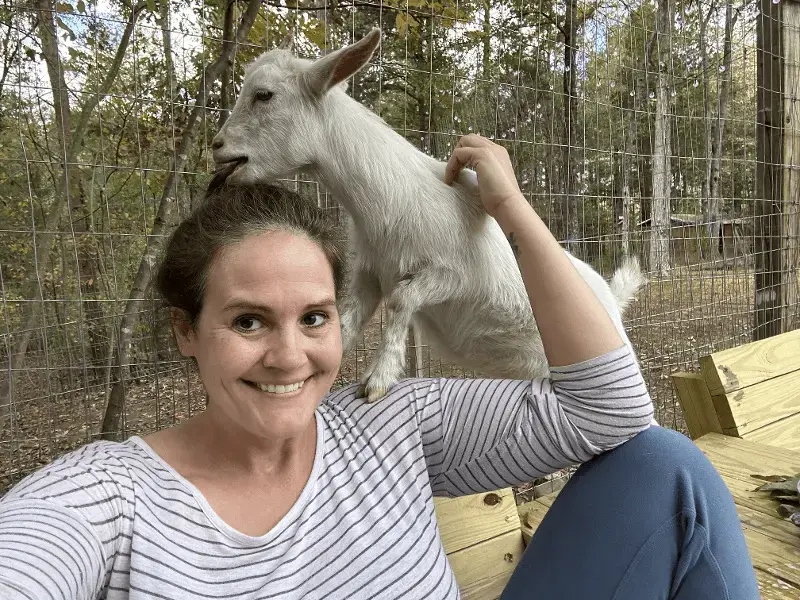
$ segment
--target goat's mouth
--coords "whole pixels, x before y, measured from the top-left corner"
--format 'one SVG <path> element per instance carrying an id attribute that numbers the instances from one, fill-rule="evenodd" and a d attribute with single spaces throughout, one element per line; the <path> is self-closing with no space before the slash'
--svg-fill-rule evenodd
<path id="1" fill-rule="evenodd" d="M 209 190 L 213 190 L 223 185 L 230 175 L 241 165 L 245 164 L 248 160 L 247 156 L 242 156 L 223 163 L 219 163 L 214 172 L 214 176 L 209 184 Z"/>

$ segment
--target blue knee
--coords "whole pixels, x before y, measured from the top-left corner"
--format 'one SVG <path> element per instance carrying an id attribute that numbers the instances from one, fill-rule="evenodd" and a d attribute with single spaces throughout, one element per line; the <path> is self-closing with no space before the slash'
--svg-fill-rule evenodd
<path id="1" fill-rule="evenodd" d="M 653 426 L 616 448 L 593 459 L 582 466 L 578 472 L 595 470 L 612 471 L 616 480 L 627 480 L 639 487 L 644 487 L 652 492 L 654 487 L 671 487 L 682 482 L 692 481 L 697 485 L 711 485 L 714 492 L 727 492 L 727 489 L 711 463 L 694 442 L 678 432 L 657 426 Z"/>

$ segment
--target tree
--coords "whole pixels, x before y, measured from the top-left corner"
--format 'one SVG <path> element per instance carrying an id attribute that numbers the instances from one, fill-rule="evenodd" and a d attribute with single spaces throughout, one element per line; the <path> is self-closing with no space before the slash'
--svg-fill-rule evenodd
<path id="1" fill-rule="evenodd" d="M 105 75 L 100 81 L 96 94 L 86 94 L 77 118 L 73 120 L 73 111 L 70 105 L 69 90 L 64 79 L 64 68 L 60 54 L 56 23 L 57 7 L 54 0 L 37 0 L 35 7 L 37 13 L 39 38 L 50 81 L 55 119 L 59 142 L 59 161 L 62 166 L 62 176 L 56 180 L 54 201 L 44 220 L 44 232 L 37 237 L 34 254 L 38 258 L 40 270 L 45 271 L 49 268 L 51 254 L 49 250 L 55 236 L 51 233 L 59 228 L 64 210 L 69 204 L 69 185 L 78 179 L 75 162 L 84 142 L 91 116 L 101 97 L 108 93 L 117 76 L 137 19 L 146 6 L 146 1 L 129 7 L 127 21 L 117 49 L 109 64 L 105 65 Z M 30 341 L 43 307 L 44 297 L 38 282 L 34 282 L 24 297 L 35 299 L 29 310 L 23 330 L 12 352 L 9 363 L 9 378 L 0 387 L 0 429 L 4 426 L 13 392 L 13 383 L 15 372 L 22 370 Z"/>
<path id="2" fill-rule="evenodd" d="M 726 6 L 722 64 L 719 69 L 719 87 L 717 99 L 716 115 L 712 122 L 710 115 L 710 99 L 708 79 L 709 68 L 707 54 L 706 27 L 701 28 L 701 44 L 704 84 L 704 114 L 707 123 L 706 156 L 706 179 L 704 183 L 704 196 L 706 200 L 705 216 L 709 235 L 712 260 L 719 260 L 719 253 L 721 202 L 720 179 L 723 144 L 732 77 L 731 69 L 732 57 L 732 31 L 739 14 L 738 10 L 734 12 L 731 0 L 726 0 Z M 709 10 L 709 17 L 713 14 L 714 4 Z M 704 25 L 709 21 L 706 17 Z"/>
<path id="3" fill-rule="evenodd" d="M 656 42 L 658 46 L 659 69 L 657 74 L 656 105 L 652 167 L 653 195 L 652 204 L 649 261 L 650 270 L 657 275 L 666 275 L 670 269 L 670 253 L 669 232 L 671 212 L 671 153 L 670 94 L 671 33 L 673 20 L 671 0 L 659 0 L 656 19 Z"/>

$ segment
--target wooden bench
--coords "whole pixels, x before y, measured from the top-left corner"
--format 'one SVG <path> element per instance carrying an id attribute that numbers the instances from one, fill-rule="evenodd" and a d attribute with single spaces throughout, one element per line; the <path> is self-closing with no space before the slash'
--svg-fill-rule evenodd
<path id="1" fill-rule="evenodd" d="M 714 432 L 800 452 L 800 329 L 701 357 L 699 373 L 678 372 L 671 376 L 691 437 L 696 439 L 707 433 Z"/>
<path id="2" fill-rule="evenodd" d="M 523 538 L 513 490 L 505 489 L 453 499 L 439 498 L 434 499 L 439 528 L 445 550 L 459 586 L 463 600 L 495 600 L 500 596 L 524 550 Z"/>

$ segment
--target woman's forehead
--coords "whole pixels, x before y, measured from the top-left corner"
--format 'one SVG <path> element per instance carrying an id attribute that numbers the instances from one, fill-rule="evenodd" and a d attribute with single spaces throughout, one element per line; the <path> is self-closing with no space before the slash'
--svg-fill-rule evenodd
<path id="1" fill-rule="evenodd" d="M 318 244 L 306 237 L 285 231 L 272 231 L 249 236 L 241 241 L 226 247 L 215 257 L 208 274 L 207 289 L 222 288 L 216 291 L 234 291 L 230 288 L 255 288 L 294 285 L 306 287 L 316 285 L 334 288 L 332 269 L 324 252 Z"/>

